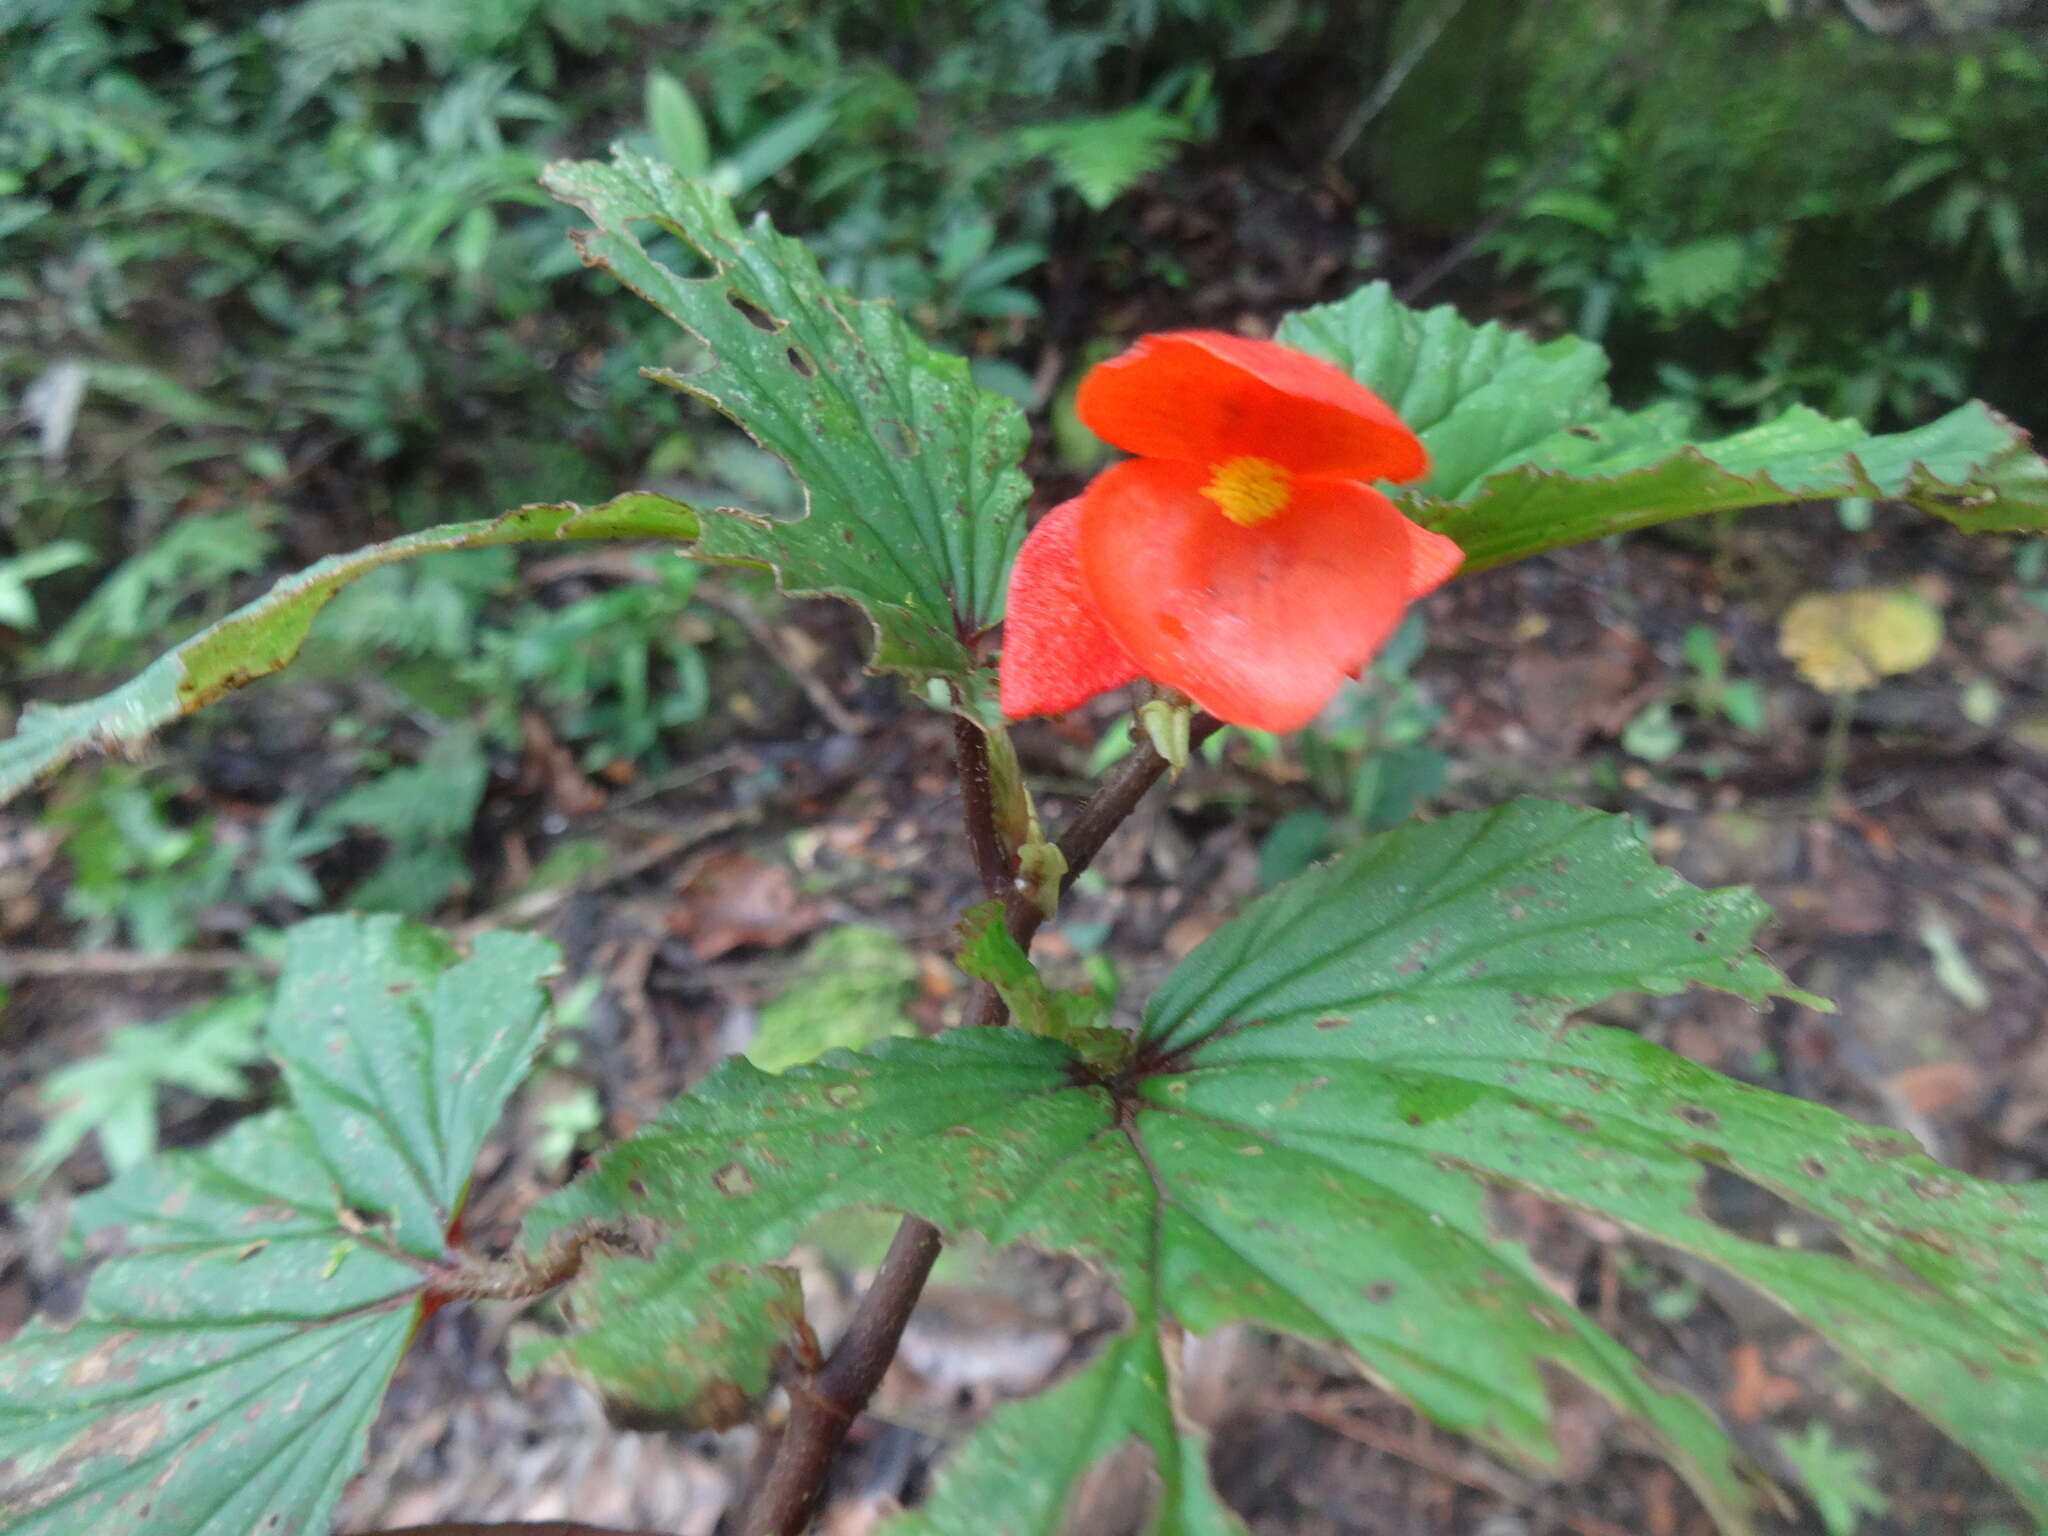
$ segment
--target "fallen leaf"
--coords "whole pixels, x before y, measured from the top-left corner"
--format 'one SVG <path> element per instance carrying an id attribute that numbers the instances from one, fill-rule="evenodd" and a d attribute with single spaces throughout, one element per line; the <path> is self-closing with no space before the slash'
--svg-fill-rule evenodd
<path id="1" fill-rule="evenodd" d="M 685 873 L 667 923 L 671 933 L 688 941 L 700 960 L 711 960 L 746 945 L 776 948 L 813 931 L 825 920 L 820 905 L 800 899 L 789 867 L 765 863 L 745 851 L 733 850 L 712 854 Z"/>
<path id="2" fill-rule="evenodd" d="M 545 718 L 532 710 L 521 715 L 520 723 L 523 752 L 517 787 L 526 794 L 545 790 L 552 808 L 566 818 L 575 819 L 604 807 L 607 793 L 580 770 L 572 753 L 557 739 Z"/>
<path id="3" fill-rule="evenodd" d="M 1955 1118 L 1972 1110 L 1981 1101 L 1984 1085 L 1982 1076 L 1975 1067 L 1965 1061 L 1949 1060 L 1910 1068 L 1891 1074 L 1887 1084 L 1907 1105 L 1920 1114 L 1936 1118 Z"/>
<path id="4" fill-rule="evenodd" d="M 1837 593 L 1810 593 L 1794 602 L 1780 621 L 1779 648 L 1811 685 L 1828 693 L 1855 692 L 1871 686 L 1881 677 L 1911 672 L 1929 663 L 1939 651 L 1944 629 L 1939 611 L 1922 597 L 1909 591 L 1862 590 Z"/>
<path id="5" fill-rule="evenodd" d="M 1801 1389 L 1796 1381 L 1772 1373 L 1765 1364 L 1759 1346 L 1751 1340 L 1736 1345 L 1730 1356 L 1731 1380 L 1727 1396 L 1729 1413 L 1741 1423 L 1750 1423 L 1782 1409 L 1799 1397 Z"/>

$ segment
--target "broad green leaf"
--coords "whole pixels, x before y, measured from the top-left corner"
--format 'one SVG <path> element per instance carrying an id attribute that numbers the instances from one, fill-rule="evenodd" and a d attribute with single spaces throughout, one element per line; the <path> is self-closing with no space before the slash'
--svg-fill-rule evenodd
<path id="1" fill-rule="evenodd" d="M 862 607 L 875 627 L 874 666 L 919 675 L 963 676 L 975 670 L 969 641 L 1001 617 L 1008 564 L 1022 536 L 1027 483 L 1018 467 L 1028 430 L 1014 403 L 972 385 L 966 361 L 931 349 L 887 303 L 857 301 L 826 284 L 810 251 L 759 220 L 744 230 L 723 195 L 640 156 L 618 150 L 612 164 L 556 163 L 543 178 L 553 195 L 585 212 L 598 227 L 575 235 L 587 263 L 604 268 L 701 342 L 709 355 L 695 371 L 652 373 L 659 381 L 708 401 L 784 460 L 806 491 L 806 513 L 786 523 L 731 510 L 705 516 L 696 556 L 770 567 L 788 592 L 840 596 Z M 694 277 L 641 235 L 672 235 L 710 268 Z"/>
<path id="2" fill-rule="evenodd" d="M 1371 1377 L 1489 1449 L 1540 1468 L 1558 1464 L 1547 1375 L 1562 1371 L 1607 1397 L 1669 1455 L 1727 1529 L 1746 1530 L 1749 1495 L 1733 1449 L 1702 1406 L 1651 1379 L 1625 1350 L 1552 1292 L 1527 1254 L 1495 1233 L 1489 1201 L 1500 1190 L 1528 1190 L 1717 1261 L 1809 1320 L 1942 1423 L 2038 1505 L 2047 1471 L 2032 1466 L 2048 1392 L 2038 1355 L 2048 1309 L 2036 1279 L 2048 1249 L 2041 1188 L 1983 1185 L 1935 1167 L 1903 1138 L 1708 1073 L 1626 1031 L 1565 1024 L 1572 1009 L 1623 992 L 1715 986 L 1758 1001 L 1787 989 L 1748 946 L 1764 909 L 1745 891 L 1699 892 L 1653 864 L 1622 818 L 1530 803 L 1395 831 L 1269 894 L 1192 955 L 1155 996 L 1129 1068 L 1094 1071 L 1058 1042 L 1020 1030 L 965 1031 L 832 1057 L 774 1078 L 731 1063 L 537 1214 L 534 1237 L 579 1218 L 650 1213 L 667 1231 L 654 1259 L 603 1261 L 578 1286 L 588 1330 L 558 1347 L 648 1358 L 681 1321 L 718 1332 L 720 1266 L 771 1264 L 816 1217 L 845 1204 L 912 1210 L 946 1230 L 1078 1252 L 1113 1275 L 1133 1316 L 1130 1331 L 1046 1396 L 1004 1410 L 953 1456 L 929 1503 L 903 1525 L 916 1533 L 1057 1532 L 1088 1469 L 1134 1443 L 1161 1469 L 1155 1530 L 1234 1530 L 1204 1483 L 1201 1442 L 1179 1427 L 1172 1377 L 1176 1332 L 1243 1320 L 1347 1348 Z M 1726 1169 L 1835 1224 L 1845 1251 L 1788 1249 L 1726 1231 L 1702 1212 L 1701 1186 L 1710 1168 Z M 766 1379 L 760 1341 L 718 1363 L 721 1376 Z"/>
<path id="3" fill-rule="evenodd" d="M 67 1536 L 101 1531 L 153 1536 L 224 1531 L 317 1530 L 362 1457 L 368 1425 L 415 1324 L 422 1275 L 414 1266 L 365 1246 L 340 1225 L 340 1192 L 301 1115 L 282 1110 L 242 1124 L 203 1153 L 167 1155 L 79 1203 L 82 1224 L 121 1224 L 127 1251 L 95 1272 L 81 1317 L 62 1330 L 34 1323 L 0 1352 L 0 1528 L 12 1536 Z"/>
<path id="4" fill-rule="evenodd" d="M 527 1227 L 530 1242 L 583 1218 L 653 1215 L 667 1231 L 653 1260 L 589 1265 L 568 1294 L 583 1329 L 558 1345 L 566 1363 L 616 1399 L 639 1389 L 654 1412 L 677 1415 L 678 1399 L 710 1374 L 752 1397 L 766 1384 L 773 1344 L 754 1324 L 761 1291 L 737 1285 L 732 1265 L 762 1266 L 786 1253 L 816 1218 L 849 1204 L 916 1210 L 947 1229 L 1083 1253 L 1115 1269 L 1135 1306 L 1152 1281 L 1147 1255 L 1150 1184 L 1129 1142 L 1111 1133 L 1115 1103 L 1104 1089 L 1074 1085 L 1072 1054 L 1059 1043 L 1018 1030 L 958 1030 L 938 1040 L 887 1040 L 863 1056 L 840 1053 L 773 1077 L 738 1059 L 727 1063 L 644 1132 L 612 1148 L 592 1173 L 537 1208 Z M 1062 1391 L 1095 1415 L 1081 1439 L 1072 1417 L 1024 1404 L 1025 1424 L 1056 1424 L 1075 1440 L 1054 1456 L 1036 1439 L 1011 1447 L 1000 1427 L 971 1472 L 1006 1493 L 998 1506 L 952 1495 L 944 1531 L 1056 1532 L 1074 1480 L 1102 1456 L 1134 1438 L 1148 1445 L 1163 1468 L 1200 1468 L 1198 1443 L 1174 1427 L 1156 1311 L 1147 1303 L 1135 1332 Z M 671 1380 L 657 1379 L 665 1340 L 729 1337 L 739 1346 L 715 1362 L 677 1351 Z M 1202 1477 L 1177 1494 L 1193 1507 L 1215 1507 Z M 1236 1530 L 1219 1511 L 1208 1529 Z M 753 1268 L 761 1288 L 773 1270 Z"/>
<path id="5" fill-rule="evenodd" d="M 2048 1185 L 1996 1185 L 1964 1178 L 1928 1160 L 1911 1139 L 1709 1073 L 1623 1030 L 1560 1026 L 1570 1009 L 1619 990 L 1673 991 L 1690 979 L 1760 998 L 1776 984 L 1742 945 L 1763 910 L 1747 892 L 1698 893 L 1651 865 L 1620 819 L 1527 802 L 1393 833 L 1261 900 L 1192 955 L 1154 997 L 1141 1054 L 1183 1070 L 1142 1089 L 1189 1128 L 1185 1146 L 1152 1141 L 1159 1174 L 1213 1224 L 1223 1249 L 1299 1246 L 1283 1273 L 1303 1274 L 1342 1208 L 1333 1185 L 1377 1189 L 1387 1226 L 1359 1236 L 1379 1272 L 1361 1278 L 1385 1290 L 1384 1329 L 1441 1351 L 1366 1359 L 1439 1421 L 1512 1445 L 1532 1445 L 1545 1408 L 1540 1384 L 1501 1350 L 1522 1319 L 1505 1291 L 1482 1273 L 1486 1189 L 1526 1189 L 1718 1263 L 1811 1324 L 1976 1454 L 2039 1512 L 2048 1511 L 2048 1473 L 2038 1427 L 2048 1420 L 2048 1293 Z M 1790 1248 L 1729 1232 L 1703 1212 L 1700 1189 L 1710 1167 L 1728 1171 L 1829 1222 L 1846 1253 Z M 1245 1224 L 1280 1199 L 1281 1183 L 1260 1195 L 1260 1175 L 1289 1182 L 1286 1233 Z M 1402 1243 L 1391 1230 L 1427 1220 L 1444 1242 Z M 1471 1262 L 1456 1262 L 1454 1232 L 1473 1242 Z"/>
<path id="6" fill-rule="evenodd" d="M 266 594 L 191 637 L 114 692 L 74 705 L 30 705 L 12 738 L 0 743 L 0 802 L 13 796 L 36 779 L 89 752 L 139 753 L 162 727 L 287 664 L 296 655 L 318 613 L 342 587 L 373 570 L 425 554 L 538 540 L 659 538 L 686 541 L 697 536 L 698 517 L 690 508 L 660 496 L 635 492 L 588 509 L 568 504 L 518 508 L 495 518 L 427 530 L 322 561 L 275 584 Z"/>
<path id="7" fill-rule="evenodd" d="M 243 1123 L 204 1151 L 161 1156 L 78 1203 L 80 1226 L 117 1228 L 121 1250 L 94 1273 L 79 1318 L 62 1327 L 34 1322 L 0 1351 L 0 1530 L 18 1536 L 111 1532 L 142 1536 L 323 1531 L 341 1487 L 356 1470 L 383 1390 L 417 1324 L 425 1286 L 484 1136 L 532 1058 L 545 1024 L 539 980 L 554 962 L 552 947 L 529 937 L 486 935 L 462 962 L 438 935 L 391 918 L 322 918 L 292 931 L 268 1035 L 298 1102 Z"/>
<path id="8" fill-rule="evenodd" d="M 479 935 L 465 958 L 440 931 L 389 915 L 319 917 L 291 929 L 269 1028 L 269 1044 L 295 1102 L 330 1161 L 340 1188 L 357 1207 L 389 1216 L 392 1240 L 415 1254 L 437 1256 L 465 1190 L 473 1161 L 507 1097 L 525 1077 L 547 1027 L 540 982 L 559 962 L 554 945 L 531 935 L 491 932 Z"/>
<path id="9" fill-rule="evenodd" d="M 1765 425 L 1713 441 L 1693 443 L 1683 411 L 1665 405 L 1630 414 L 1613 407 L 1605 383 L 1608 361 L 1600 347 L 1571 336 L 1544 344 L 1494 323 L 1473 327 L 1448 306 L 1420 312 L 1399 304 L 1386 284 L 1373 284 L 1336 303 L 1292 315 L 1278 328 L 1277 340 L 1330 360 L 1383 396 L 1421 436 L 1432 458 L 1428 479 L 1394 494 L 1411 517 L 1459 541 L 1474 572 L 1563 546 L 1705 512 L 1854 496 L 1902 500 L 1974 532 L 2048 529 L 2048 463 L 2030 449 L 2026 432 L 1974 401 L 1912 431 L 1880 436 L 1798 406 Z"/>

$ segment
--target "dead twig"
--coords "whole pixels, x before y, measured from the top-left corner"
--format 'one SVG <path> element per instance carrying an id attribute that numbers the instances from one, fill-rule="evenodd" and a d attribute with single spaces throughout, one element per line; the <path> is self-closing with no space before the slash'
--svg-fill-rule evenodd
<path id="1" fill-rule="evenodd" d="M 532 925 L 576 895 L 602 890 L 625 882 L 719 835 L 759 821 L 763 812 L 756 805 L 708 813 L 682 832 L 657 836 L 590 877 L 568 885 L 530 892 L 492 908 L 459 926 L 458 934 L 469 939 L 488 930 Z"/>
<path id="2" fill-rule="evenodd" d="M 1304 1393 L 1285 1396 L 1274 1405 L 1350 1440 L 1404 1460 L 1436 1476 L 1527 1508 L 1541 1507 L 1569 1529 L 1583 1536 L 1632 1536 L 1623 1528 L 1593 1517 L 1550 1510 L 1540 1486 L 1505 1469 L 1436 1446 L 1414 1434 L 1402 1434 L 1389 1430 L 1326 1400 Z"/>
<path id="3" fill-rule="evenodd" d="M 204 950 L 161 954 L 113 950 L 77 952 L 46 950 L 0 949 L 0 982 L 32 978 L 106 978 L 174 973 L 219 974 L 245 970 L 263 973 L 274 973 L 279 966 L 275 960 L 238 950 Z"/>
<path id="4" fill-rule="evenodd" d="M 873 722 L 851 712 L 807 666 L 793 654 L 792 649 L 745 597 L 705 583 L 694 594 L 734 618 L 763 649 L 795 681 L 813 705 L 836 731 L 857 736 L 865 733 Z"/>

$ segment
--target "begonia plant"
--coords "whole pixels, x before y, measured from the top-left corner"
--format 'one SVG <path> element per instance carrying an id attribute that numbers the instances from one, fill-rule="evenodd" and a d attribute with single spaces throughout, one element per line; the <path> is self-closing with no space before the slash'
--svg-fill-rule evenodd
<path id="1" fill-rule="evenodd" d="M 14 792 L 92 752 L 142 754 L 158 729 L 290 662 L 323 603 L 357 575 L 420 554 L 519 542 L 654 540 L 690 559 L 771 569 L 785 592 L 850 601 L 873 626 L 869 667 L 912 684 L 904 706 L 953 714 L 970 903 L 952 940 L 964 999 L 946 1029 L 769 1072 L 735 1056 L 534 1208 L 510 1253 L 478 1253 L 461 1229 L 473 1162 L 544 1041 L 553 945 L 522 933 L 454 937 L 396 917 L 320 916 L 290 931 L 266 1029 L 284 1100 L 199 1149 L 165 1154 L 77 1201 L 72 1221 L 106 1256 L 74 1317 L 37 1320 L 0 1349 L 0 1531 L 28 1535 L 324 1532 L 418 1324 L 437 1307 L 550 1297 L 551 1329 L 520 1348 L 519 1371 L 573 1375 L 628 1423 L 761 1428 L 756 1479 L 725 1528 L 749 1536 L 805 1530 L 946 1243 L 969 1234 L 1081 1256 L 1117 1291 L 1122 1319 L 1037 1395 L 1005 1404 L 946 1454 L 926 1498 L 882 1527 L 896 1536 L 1049 1536 L 1070 1527 L 1099 1468 L 1132 1455 L 1148 1470 L 1148 1530 L 1214 1536 L 1247 1528 L 1218 1495 L 1180 1381 L 1187 1340 L 1236 1323 L 1311 1342 L 1488 1453 L 1545 1475 L 1561 1471 L 1560 1404 L 1589 1393 L 1677 1472 L 1722 1531 L 1749 1532 L 1775 1495 L 1715 1415 L 1558 1292 L 1495 1216 L 1501 1196 L 1532 1196 L 1739 1280 L 1813 1329 L 2048 1519 L 2048 1185 L 1987 1183 L 1938 1165 L 1910 1137 L 1723 1077 L 1582 1011 L 1616 996 L 1713 988 L 1763 1007 L 1818 1007 L 1754 948 L 1766 910 L 1747 890 L 1698 890 L 1657 865 L 1629 819 L 1534 799 L 1403 824 L 1275 886 L 1208 937 L 1127 1013 L 1051 984 L 1031 959 L 1033 937 L 1170 765 L 1148 733 L 1069 808 L 1022 772 L 1009 721 L 1079 709 L 1109 690 L 1180 715 L 1190 739 L 1229 723 L 1278 733 L 1304 728 L 1432 588 L 1543 551 L 1695 514 L 1853 495 L 1899 501 L 1979 532 L 2048 527 L 2048 468 L 2015 427 L 1979 403 L 1893 436 L 1799 409 L 1737 435 L 1695 441 L 1672 409 L 1615 407 L 1597 347 L 1403 307 L 1383 284 L 1278 322 L 1270 341 L 1182 329 L 1142 338 L 1082 382 L 1080 417 L 1128 457 L 1028 525 L 1025 417 L 887 308 L 830 288 L 808 250 L 659 164 L 628 154 L 549 170 L 550 191 L 585 214 L 580 253 L 694 337 L 703 367 L 653 376 L 718 408 L 786 462 L 807 495 L 795 520 L 630 491 L 598 506 L 534 505 L 325 560 L 187 641 L 105 699 L 32 709 L 0 751 L 0 792 Z M 821 1218 L 853 1205 L 899 1216 L 896 1237 L 843 1325 L 821 1335 L 787 1256 Z M 1708 1176 L 1745 1180 L 1828 1234 L 1820 1243 L 1762 1241 L 1714 1221 L 1700 1199 Z M 700 269 L 680 272 L 645 237 L 657 231 L 694 251 Z"/>

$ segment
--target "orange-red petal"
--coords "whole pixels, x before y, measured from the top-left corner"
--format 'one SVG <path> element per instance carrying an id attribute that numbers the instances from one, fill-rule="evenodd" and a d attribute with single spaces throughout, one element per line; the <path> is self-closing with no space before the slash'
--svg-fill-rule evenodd
<path id="1" fill-rule="evenodd" d="M 1367 662 L 1400 623 L 1417 573 L 1413 527 L 1382 494 L 1351 481 L 1301 482 L 1287 511 L 1271 521 L 1248 529 L 1222 516 L 1203 494 L 1205 468 L 1154 459 L 1127 461 L 1100 474 L 1080 498 L 1080 566 L 1094 607 L 1111 634 L 1148 677 L 1181 690 L 1226 722 L 1273 731 L 1293 730 L 1313 719 L 1344 679 Z"/>
<path id="2" fill-rule="evenodd" d="M 1404 518 L 1409 534 L 1411 566 L 1408 594 L 1411 600 L 1427 595 L 1448 581 L 1462 565 L 1464 558 L 1463 550 L 1450 538 L 1422 527 Z"/>
<path id="3" fill-rule="evenodd" d="M 1097 694 L 1133 681 L 1139 674 L 1137 666 L 1095 615 L 1077 561 L 1079 500 L 1070 500 L 1054 508 L 1029 532 L 1011 572 L 999 676 L 999 700 L 1004 714 L 1012 718 L 1069 711 Z"/>
<path id="4" fill-rule="evenodd" d="M 1407 481 L 1426 473 L 1429 461 L 1419 440 L 1379 396 L 1326 362 L 1278 344 L 1209 331 L 1181 331 L 1142 336 L 1129 350 L 1092 368 L 1079 387 L 1075 406 L 1083 422 L 1101 438 L 1133 454 L 1207 464 L 1241 456 L 1270 459 L 1301 476 Z"/>

